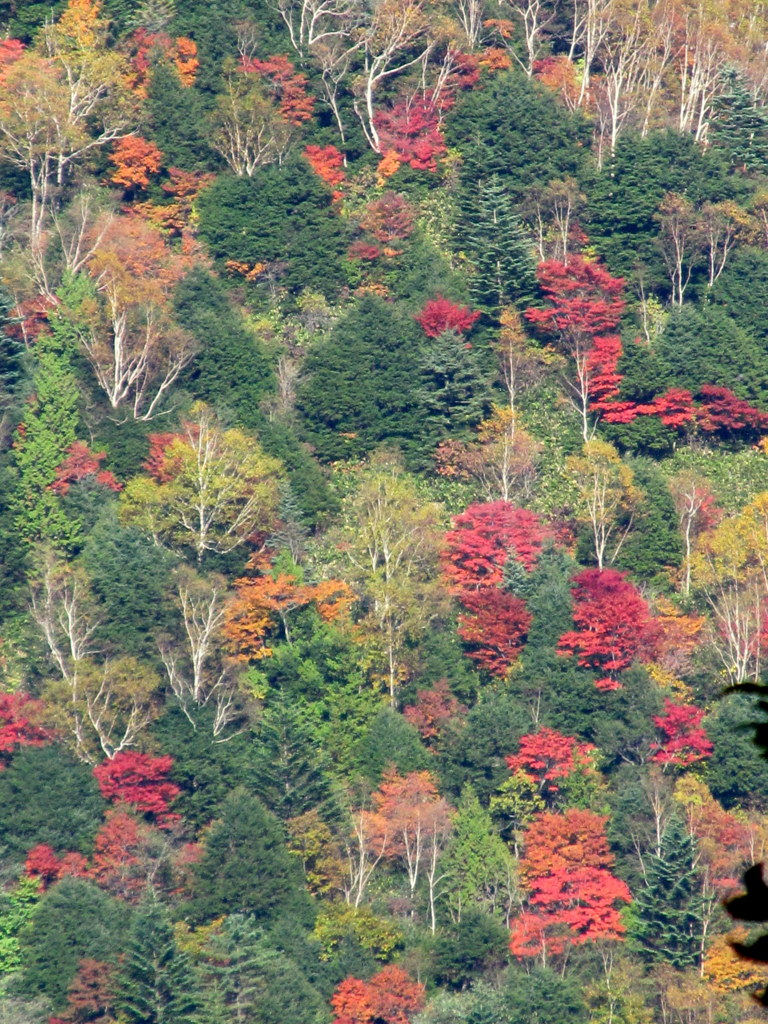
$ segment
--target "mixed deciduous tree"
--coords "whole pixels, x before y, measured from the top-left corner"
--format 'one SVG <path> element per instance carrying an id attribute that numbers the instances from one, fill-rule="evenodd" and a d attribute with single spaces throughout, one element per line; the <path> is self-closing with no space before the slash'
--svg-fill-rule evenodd
<path id="1" fill-rule="evenodd" d="M 334 1024 L 374 1024 L 378 1020 L 384 1024 L 410 1024 L 411 1016 L 423 1007 L 425 1000 L 425 988 L 421 983 L 413 981 L 406 971 L 395 965 L 388 965 L 380 970 L 367 983 L 351 976 L 340 983 L 331 999 L 331 1005 L 335 1015 Z"/>
<path id="2" fill-rule="evenodd" d="M 539 957 L 545 964 L 550 958 L 563 956 L 570 946 L 601 940 L 619 940 L 626 931 L 616 903 L 630 903 L 631 895 L 625 883 L 612 874 L 613 859 L 605 834 L 606 818 L 591 811 L 572 809 L 563 814 L 541 813 L 526 832 L 524 838 L 524 852 L 520 862 L 521 879 L 528 892 L 528 908 L 512 922 L 510 949 L 518 958 Z"/>
<path id="3" fill-rule="evenodd" d="M 172 549 L 191 547 L 200 563 L 207 552 L 228 552 L 243 543 L 249 535 L 271 523 L 277 503 L 276 475 L 280 464 L 265 455 L 258 443 L 236 428 L 225 429 L 211 409 L 203 403 L 195 403 L 182 431 L 163 451 L 160 473 L 169 478 L 162 483 L 148 477 L 136 477 L 128 483 L 121 497 L 121 514 L 124 521 L 152 537 L 156 543 Z"/>

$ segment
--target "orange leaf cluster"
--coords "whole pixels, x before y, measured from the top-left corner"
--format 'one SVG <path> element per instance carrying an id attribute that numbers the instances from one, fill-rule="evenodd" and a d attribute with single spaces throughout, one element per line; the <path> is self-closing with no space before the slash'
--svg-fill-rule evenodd
<path id="1" fill-rule="evenodd" d="M 409 1024 L 411 1014 L 416 1013 L 424 1006 L 426 995 L 424 985 L 414 981 L 402 968 L 392 965 L 387 965 L 367 982 L 351 977 L 345 979 L 337 988 L 331 1000 L 331 1004 L 335 1014 L 334 1024 Z"/>
<path id="2" fill-rule="evenodd" d="M 355 601 L 354 595 L 345 581 L 329 580 L 314 584 L 300 584 L 294 575 L 286 573 L 273 574 L 270 556 L 261 550 L 251 556 L 246 568 L 255 573 L 235 581 L 236 598 L 229 607 L 224 628 L 224 633 L 235 656 L 242 660 L 268 658 L 272 652 L 266 644 L 266 637 L 276 626 L 279 619 L 287 629 L 287 617 L 292 611 L 314 603 L 323 620 L 331 621 L 345 615 Z"/>
<path id="3" fill-rule="evenodd" d="M 125 190 L 143 189 L 147 187 L 151 176 L 159 172 L 162 162 L 162 153 L 156 145 L 138 136 L 126 136 L 117 143 L 109 158 L 116 168 L 110 179 L 113 183 L 122 186 Z"/>

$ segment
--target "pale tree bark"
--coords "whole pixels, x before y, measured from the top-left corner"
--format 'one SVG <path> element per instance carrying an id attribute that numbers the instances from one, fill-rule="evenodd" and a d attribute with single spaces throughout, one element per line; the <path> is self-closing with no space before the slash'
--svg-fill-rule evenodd
<path id="1" fill-rule="evenodd" d="M 368 23 L 361 31 L 363 68 L 358 78 L 353 105 L 368 143 L 376 153 L 381 153 L 381 140 L 375 124 L 375 92 L 386 80 L 427 59 L 434 45 L 428 34 L 428 22 L 424 8 L 424 0 L 377 0 Z"/>
<path id="2" fill-rule="evenodd" d="M 191 570 L 183 569 L 176 573 L 176 593 L 185 633 L 180 644 L 166 637 L 159 638 L 158 645 L 169 683 L 182 711 L 195 730 L 196 724 L 191 708 L 211 706 L 214 710 L 212 734 L 216 741 L 225 742 L 242 730 L 225 732 L 229 726 L 243 715 L 242 702 L 238 699 L 237 682 L 232 666 L 222 655 L 222 627 L 225 621 L 227 600 L 226 581 L 219 576 L 201 577 Z"/>

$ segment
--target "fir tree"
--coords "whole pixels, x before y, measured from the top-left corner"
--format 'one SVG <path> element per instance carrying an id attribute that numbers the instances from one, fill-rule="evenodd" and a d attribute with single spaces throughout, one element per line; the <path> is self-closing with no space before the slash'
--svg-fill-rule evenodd
<path id="1" fill-rule="evenodd" d="M 513 544 L 508 550 L 507 557 L 502 570 L 502 587 L 519 598 L 526 599 L 531 592 L 533 584 L 532 575 L 521 563 L 518 557 L 516 548 Z"/>
<path id="2" fill-rule="evenodd" d="M 710 137 L 713 148 L 722 152 L 727 159 L 730 166 L 745 173 L 763 168 L 768 158 L 768 108 L 756 102 L 743 77 L 736 68 L 730 67 L 723 74 L 726 86 L 715 101 L 710 128 Z"/>
<path id="3" fill-rule="evenodd" d="M 255 743 L 254 766 L 254 788 L 267 807 L 284 821 L 298 816 L 316 807 L 323 816 L 334 813 L 333 791 L 327 771 L 325 754 L 315 746 L 311 729 L 295 705 L 289 704 L 281 690 L 265 712 L 260 724 Z"/>
<path id="4" fill-rule="evenodd" d="M 120 972 L 121 1018 L 132 1024 L 192 1024 L 198 1017 L 199 1000 L 194 977 L 187 955 L 178 949 L 174 937 L 173 929 L 165 909 L 154 897 L 149 896 L 137 912 Z"/>
<path id="5" fill-rule="evenodd" d="M 495 175 L 481 185 L 477 202 L 464 226 L 463 239 L 475 266 L 471 282 L 471 291 L 476 305 L 487 314 L 495 317 L 500 307 L 512 304 L 523 306 L 531 304 L 535 293 L 535 270 L 531 244 L 515 212 L 513 200 L 500 177 Z"/>
<path id="6" fill-rule="evenodd" d="M 51 334 L 41 334 L 35 346 L 37 364 L 33 378 L 34 393 L 18 431 L 14 456 L 18 476 L 14 505 L 16 529 L 29 542 L 44 540 L 67 549 L 77 541 L 78 527 L 66 515 L 59 497 L 51 488 L 56 478 L 56 470 L 64 457 L 67 448 L 75 441 L 78 422 L 78 388 L 71 361 L 74 345 L 70 327 L 63 316 L 56 314 L 51 317 Z"/>
<path id="7" fill-rule="evenodd" d="M 487 391 L 486 382 L 476 349 L 464 341 L 463 336 L 452 330 L 448 330 L 425 342 L 420 361 L 422 401 L 432 427 L 437 437 L 477 423 L 482 419 L 487 405 Z"/>
<path id="8" fill-rule="evenodd" d="M 701 901 L 694 862 L 695 856 L 694 842 L 679 819 L 673 816 L 667 823 L 661 838 L 659 852 L 649 854 L 645 861 L 645 885 L 636 892 L 633 909 L 634 919 L 630 934 L 642 957 L 650 963 L 668 964 L 680 970 L 697 965 L 701 948 Z"/>

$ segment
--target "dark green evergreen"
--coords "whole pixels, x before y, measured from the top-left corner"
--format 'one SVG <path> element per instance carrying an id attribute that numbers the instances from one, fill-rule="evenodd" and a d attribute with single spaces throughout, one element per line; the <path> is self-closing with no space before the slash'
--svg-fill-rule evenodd
<path id="1" fill-rule="evenodd" d="M 546 185 L 553 179 L 579 175 L 584 163 L 589 130 L 585 120 L 566 111 L 553 94 L 516 69 L 486 78 L 482 87 L 462 94 L 446 121 L 446 137 L 449 145 L 459 148 L 463 156 L 461 177 L 464 194 L 475 195 L 479 182 L 497 175 L 507 189 L 512 200 L 519 201 L 531 185 Z M 544 152 L 547 160 L 540 160 Z"/>
<path id="2" fill-rule="evenodd" d="M 327 339 L 310 352 L 305 364 L 305 382 L 298 393 L 298 408 L 304 420 L 308 439 L 322 460 L 360 458 L 382 444 L 399 446 L 409 455 L 417 458 L 424 446 L 423 431 L 425 413 L 419 388 L 419 329 L 413 320 L 391 304 L 372 296 L 366 296 L 357 302 L 338 322 Z"/>
<path id="3" fill-rule="evenodd" d="M 369 780 L 374 785 L 378 784 L 385 769 L 393 766 L 402 775 L 419 770 L 428 770 L 431 766 L 431 757 L 422 742 L 418 730 L 400 714 L 386 706 L 371 721 L 364 735 L 354 749 L 354 765 L 358 773 Z"/>
<path id="4" fill-rule="evenodd" d="M 634 474 L 635 485 L 643 492 L 642 503 L 633 520 L 632 527 L 620 551 L 617 561 L 617 568 L 628 571 L 638 583 L 656 580 L 660 585 L 670 587 L 669 570 L 679 569 L 683 554 L 677 513 L 664 477 L 656 463 L 647 458 L 630 458 L 628 463 Z"/>
<path id="5" fill-rule="evenodd" d="M 653 289 L 668 290 L 668 277 L 656 243 L 658 224 L 654 217 L 666 192 L 682 193 L 695 204 L 738 197 L 742 187 L 730 177 L 719 155 L 704 151 L 697 145 L 692 136 L 670 130 L 650 133 L 644 137 L 633 131 L 624 132 L 619 139 L 614 157 L 606 161 L 602 171 L 584 179 L 584 187 L 589 197 L 589 240 L 614 275 L 636 276 L 643 281 L 646 294 Z"/>
<path id="6" fill-rule="evenodd" d="M 336 295 L 343 274 L 341 260 L 345 248 L 344 227 L 332 204 L 330 192 L 304 159 L 296 159 L 279 166 L 275 164 L 259 168 L 251 178 L 222 173 L 200 196 L 198 203 L 200 236 L 219 265 L 231 260 L 250 264 L 263 263 L 268 265 L 265 287 L 296 293 L 307 288 L 318 290 L 327 295 Z"/>
<path id="7" fill-rule="evenodd" d="M 106 807 L 90 768 L 72 757 L 60 746 L 48 745 L 41 747 L 26 747 L 15 753 L 9 767 L 0 773 L 0 850 L 17 861 L 23 860 L 30 848 L 44 842 L 61 853 L 74 849 L 88 854 Z"/>
<path id="8" fill-rule="evenodd" d="M 121 1018 L 132 1024 L 195 1024 L 199 1019 L 200 999 L 194 975 L 187 955 L 177 947 L 171 922 L 166 909 L 153 894 L 149 894 L 135 912 L 133 924 L 127 940 L 125 955 L 119 971 L 120 1010 Z"/>
<path id="9" fill-rule="evenodd" d="M 44 995 L 50 999 L 54 1012 L 62 1013 L 66 1006 L 66 993 L 82 958 L 90 958 L 113 963 L 124 948 L 126 929 L 132 913 L 125 903 L 112 898 L 92 883 L 82 879 L 65 877 L 48 891 L 41 900 L 30 922 L 19 935 L 23 967 L 16 983 L 17 990 L 27 996 Z"/>
<path id="10" fill-rule="evenodd" d="M 420 374 L 421 382 L 420 397 L 427 419 L 421 431 L 431 430 L 438 439 L 449 433 L 456 434 L 478 423 L 488 411 L 490 377 L 477 348 L 456 332 L 450 330 L 423 341 L 420 360 Z"/>
<path id="11" fill-rule="evenodd" d="M 291 915 L 299 922 L 311 925 L 313 914 L 311 904 L 304 888 L 299 860 L 288 852 L 283 831 L 276 817 L 254 796 L 241 786 L 230 792 L 221 806 L 219 818 L 206 835 L 203 857 L 194 867 L 191 900 L 188 904 L 185 916 L 195 923 L 203 923 L 223 914 L 238 913 L 250 914 L 261 924 L 266 924 L 284 915 Z"/>
<path id="12" fill-rule="evenodd" d="M 732 319 L 722 307 L 713 305 L 702 307 L 687 305 L 670 313 L 665 330 L 658 340 L 656 348 L 659 360 L 667 367 L 667 378 L 677 387 L 685 388 L 695 394 L 703 384 L 727 387 L 738 396 L 762 407 L 768 407 L 768 356 L 762 346 Z"/>
<path id="13" fill-rule="evenodd" d="M 729 67 L 722 74 L 725 87 L 715 99 L 709 130 L 709 139 L 713 149 L 722 153 L 731 168 L 743 173 L 763 170 L 768 159 L 768 107 L 756 101 L 747 81 L 737 68 Z"/>
<path id="14" fill-rule="evenodd" d="M 207 140 L 206 107 L 197 88 L 183 88 L 176 71 L 167 61 L 160 60 L 155 63 L 150 74 L 145 111 L 146 122 L 144 132 L 147 138 L 156 143 L 163 153 L 165 166 L 193 172 L 211 171 L 219 168 L 221 162 L 218 154 L 210 148 Z"/>
<path id="15" fill-rule="evenodd" d="M 301 708 L 290 703 L 284 691 L 279 691 L 268 705 L 255 731 L 252 756 L 253 788 L 265 805 L 281 820 L 286 821 L 313 809 L 318 809 L 324 818 L 333 818 L 337 813 L 335 796 L 329 773 L 330 762 L 325 752 L 315 746 L 312 728 Z"/>
<path id="16" fill-rule="evenodd" d="M 274 383 L 271 362 L 258 341 L 246 328 L 241 317 L 233 306 L 221 281 L 202 266 L 196 265 L 177 286 L 173 306 L 179 324 L 197 340 L 199 351 L 185 372 L 184 385 L 194 396 L 212 405 L 222 406 L 234 414 L 237 423 L 248 429 L 257 429 L 262 420 L 259 405 Z"/>
<path id="17" fill-rule="evenodd" d="M 244 1020 L 256 1024 L 321 1024 L 327 1013 L 324 997 L 310 982 L 304 972 L 283 952 L 275 948 L 253 917 L 230 913 L 219 933 L 214 935 L 209 942 L 202 971 L 205 981 L 206 1007 L 202 1017 L 203 1024 L 239 1024 Z"/>
<path id="18" fill-rule="evenodd" d="M 471 282 L 471 292 L 475 307 L 492 316 L 496 315 L 502 306 L 513 304 L 524 307 L 531 305 L 536 295 L 535 264 L 532 245 L 521 224 L 508 188 L 497 174 L 481 183 L 476 197 L 468 197 L 466 209 L 456 246 L 468 254 L 474 266 Z"/>
<path id="19" fill-rule="evenodd" d="M 701 916 L 702 908 L 698 875 L 694 866 L 696 853 L 693 841 L 681 820 L 673 815 L 665 824 L 658 853 L 650 852 L 645 856 L 645 884 L 634 893 L 630 939 L 642 958 L 651 964 L 670 965 L 680 970 L 695 966 L 698 962 L 701 946 Z"/>

